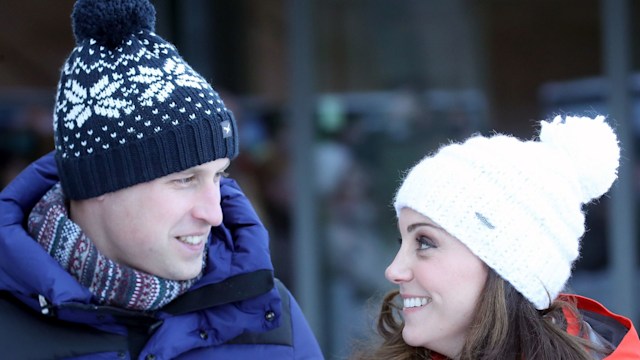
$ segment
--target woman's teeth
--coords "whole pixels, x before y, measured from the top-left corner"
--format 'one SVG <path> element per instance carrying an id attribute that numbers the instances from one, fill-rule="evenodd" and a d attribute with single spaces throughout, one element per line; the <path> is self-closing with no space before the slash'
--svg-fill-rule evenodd
<path id="1" fill-rule="evenodd" d="M 177 237 L 178 240 L 185 243 L 192 245 L 196 245 L 198 244 L 206 239 L 206 236 L 183 236 L 181 237 Z"/>
<path id="2" fill-rule="evenodd" d="M 426 305 L 431 302 L 431 299 L 422 297 L 423 298 L 415 297 L 413 298 L 407 298 L 403 299 L 403 304 L 404 308 L 409 308 L 420 307 Z"/>

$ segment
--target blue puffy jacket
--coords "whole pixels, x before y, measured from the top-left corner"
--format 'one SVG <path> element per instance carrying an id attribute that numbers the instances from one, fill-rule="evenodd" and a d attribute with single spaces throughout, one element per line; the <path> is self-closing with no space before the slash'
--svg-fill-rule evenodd
<path id="1" fill-rule="evenodd" d="M 58 264 L 26 231 L 25 224 L 31 209 L 58 180 L 54 157 L 50 154 L 32 164 L 0 193 L 0 350 L 2 358 L 20 359 L 37 358 L 114 359 L 323 359 L 321 351 L 296 301 L 282 285 L 274 286 L 273 269 L 269 254 L 268 235 L 249 202 L 233 180 L 222 179 L 221 190 L 224 224 L 212 229 L 207 264 L 203 277 L 185 294 L 157 312 L 136 312 L 92 303 L 92 295 Z"/>

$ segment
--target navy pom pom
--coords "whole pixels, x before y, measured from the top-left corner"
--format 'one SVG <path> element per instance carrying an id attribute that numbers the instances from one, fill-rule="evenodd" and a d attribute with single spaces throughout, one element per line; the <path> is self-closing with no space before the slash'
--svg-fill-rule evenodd
<path id="1" fill-rule="evenodd" d="M 120 45 L 129 35 L 134 34 L 142 30 L 154 31 L 155 25 L 155 7 L 147 0 L 78 0 L 73 8 L 72 19 L 73 29 L 77 44 L 87 39 L 94 39 L 101 45 L 114 48 Z"/>

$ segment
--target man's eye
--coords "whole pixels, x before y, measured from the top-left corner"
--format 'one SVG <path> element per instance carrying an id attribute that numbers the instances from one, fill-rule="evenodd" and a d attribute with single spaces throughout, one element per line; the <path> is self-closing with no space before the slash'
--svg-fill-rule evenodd
<path id="1" fill-rule="evenodd" d="M 225 178 L 229 176 L 229 174 L 227 172 L 223 171 L 216 173 L 216 180 L 218 180 L 223 177 Z"/>
<path id="2" fill-rule="evenodd" d="M 189 184 L 195 180 L 195 177 L 193 176 L 188 176 L 190 177 L 180 178 L 173 181 L 180 185 L 185 185 Z"/>

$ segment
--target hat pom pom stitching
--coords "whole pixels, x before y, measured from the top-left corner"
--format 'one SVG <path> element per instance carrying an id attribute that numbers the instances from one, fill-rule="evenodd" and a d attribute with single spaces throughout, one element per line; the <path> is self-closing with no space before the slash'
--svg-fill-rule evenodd
<path id="1" fill-rule="evenodd" d="M 73 29 L 77 44 L 87 39 L 93 39 L 99 44 L 111 48 L 117 47 L 130 35 L 143 30 L 153 31 L 155 26 L 155 10 L 152 4 L 147 0 L 79 0 L 74 7 L 72 16 Z"/>
<path id="2" fill-rule="evenodd" d="M 613 130 L 605 121 L 605 116 L 598 116 L 594 118 L 568 116 L 564 118 L 557 116 L 550 122 L 543 121 L 541 125 L 540 138 L 541 142 L 548 144 L 560 150 L 566 154 L 567 158 L 577 173 L 577 177 L 582 189 L 582 200 L 585 204 L 607 192 L 617 177 L 617 171 L 619 164 L 620 150 L 617 138 Z"/>

